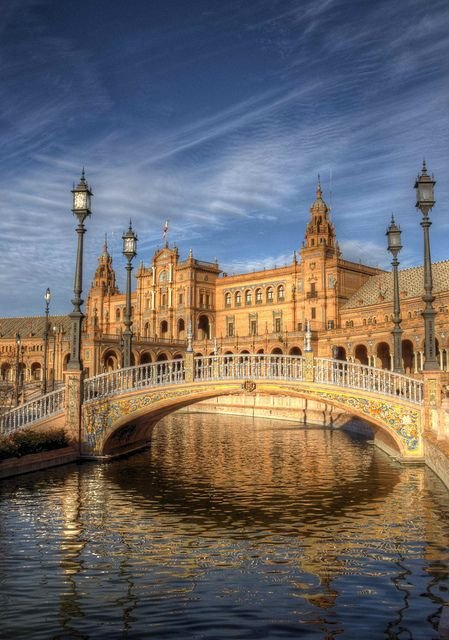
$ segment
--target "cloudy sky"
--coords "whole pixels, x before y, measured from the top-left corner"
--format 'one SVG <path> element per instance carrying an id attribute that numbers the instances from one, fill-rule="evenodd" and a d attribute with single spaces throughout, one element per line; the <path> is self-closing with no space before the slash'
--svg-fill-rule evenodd
<path id="1" fill-rule="evenodd" d="M 195 257 L 212 261 L 215 257 L 228 273 L 284 264 L 301 245 L 319 172 L 326 200 L 331 200 L 337 236 L 346 258 L 389 267 L 384 231 L 393 211 L 403 230 L 402 267 L 421 263 L 422 232 L 415 206 L 413 183 L 424 156 L 437 181 L 431 240 L 433 261 L 448 259 L 449 209 L 449 3 L 445 0 L 244 0 L 77 0 L 9 0 L 0 4 L 0 89 L 1 99 L 0 208 L 0 315 L 41 315 L 45 288 L 52 288 L 52 313 L 65 313 L 71 310 L 76 237 L 70 190 L 84 166 L 94 192 L 92 217 L 86 222 L 84 292 L 88 289 L 106 232 L 121 285 L 125 280 L 120 238 L 131 217 L 139 238 L 139 259 L 148 264 L 161 239 L 165 219 L 169 219 L 169 240 L 178 244 L 182 258 L 192 247 Z"/>

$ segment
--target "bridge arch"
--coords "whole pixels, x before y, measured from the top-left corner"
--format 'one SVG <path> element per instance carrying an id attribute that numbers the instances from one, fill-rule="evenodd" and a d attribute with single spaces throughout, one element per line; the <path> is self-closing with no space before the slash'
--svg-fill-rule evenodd
<path id="1" fill-rule="evenodd" d="M 211 385 L 202 387 L 187 385 L 173 389 L 171 394 L 163 393 L 159 390 L 152 392 L 153 398 L 149 398 L 149 394 L 134 392 L 125 398 L 117 398 L 103 405 L 101 410 L 96 409 L 92 414 L 99 416 L 113 415 L 114 419 L 105 421 L 106 427 L 98 433 L 95 441 L 91 440 L 93 447 L 91 452 L 94 456 L 115 455 L 123 448 L 135 449 L 149 443 L 153 429 L 162 418 L 184 407 L 206 400 L 231 395 L 244 395 L 248 393 L 242 386 L 241 382 L 232 381 L 218 386 Z M 363 409 L 363 404 L 355 407 L 350 398 L 348 403 L 343 396 L 333 393 L 316 394 L 309 388 L 280 388 L 278 383 L 265 381 L 257 386 L 259 394 L 267 396 L 287 396 L 317 401 L 328 407 L 334 407 L 351 417 L 361 419 L 372 428 L 375 441 L 391 454 L 399 458 L 407 458 L 407 446 L 399 431 L 389 428 L 380 414 L 373 413 L 368 416 Z"/>

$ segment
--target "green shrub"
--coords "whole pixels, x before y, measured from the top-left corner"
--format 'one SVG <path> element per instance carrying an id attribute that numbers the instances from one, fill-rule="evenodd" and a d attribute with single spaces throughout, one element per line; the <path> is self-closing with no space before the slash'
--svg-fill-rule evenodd
<path id="1" fill-rule="evenodd" d="M 29 454 L 52 450 L 62 448 L 68 445 L 67 439 L 63 429 L 51 431 L 33 431 L 28 429 L 17 432 L 9 436 L 0 437 L 0 461 L 8 458 L 19 457 Z"/>

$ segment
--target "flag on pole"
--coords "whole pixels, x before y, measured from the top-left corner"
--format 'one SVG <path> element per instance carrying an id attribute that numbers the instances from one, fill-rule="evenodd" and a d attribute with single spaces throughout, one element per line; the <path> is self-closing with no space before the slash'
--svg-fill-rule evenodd
<path id="1" fill-rule="evenodd" d="M 163 240 L 166 237 L 168 229 L 168 220 L 166 220 L 163 231 Z"/>

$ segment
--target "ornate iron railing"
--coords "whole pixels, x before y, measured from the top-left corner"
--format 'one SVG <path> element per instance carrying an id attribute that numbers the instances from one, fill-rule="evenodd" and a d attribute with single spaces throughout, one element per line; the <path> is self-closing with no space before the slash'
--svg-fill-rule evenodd
<path id="1" fill-rule="evenodd" d="M 230 354 L 229 355 L 194 357 L 193 381 L 198 382 L 220 380 L 256 380 L 260 379 L 275 380 L 300 381 L 306 380 L 318 384 L 361 390 L 380 395 L 393 397 L 419 405 L 423 399 L 423 382 L 391 371 L 343 361 L 323 358 L 313 358 L 310 363 L 313 370 L 309 371 L 307 361 L 301 356 L 293 356 L 258 354 Z M 131 367 L 110 372 L 85 380 L 83 391 L 83 401 L 88 403 L 100 399 L 143 388 L 179 384 L 185 381 L 185 362 L 181 359 L 176 359 Z M 65 411 L 65 387 L 8 411 L 0 416 L 0 433 L 9 434 L 37 421 Z"/>
<path id="2" fill-rule="evenodd" d="M 296 380 L 301 381 L 303 372 L 302 357 L 298 356 L 289 356 L 260 354 L 254 355 L 246 354 L 231 355 L 194 357 L 194 375 L 195 381 L 233 379 L 273 379 Z"/>
<path id="3" fill-rule="evenodd" d="M 113 371 L 85 380 L 84 385 L 84 402 L 89 402 L 99 398 L 103 398 L 129 391 L 147 387 L 151 387 L 182 383 L 184 380 L 184 361 L 179 359 L 168 361 L 164 361 L 136 366 Z"/>
<path id="4" fill-rule="evenodd" d="M 326 384 L 362 390 L 390 396 L 395 396 L 409 402 L 420 404 L 423 399 L 423 382 L 391 371 L 349 362 L 324 358 L 314 358 L 314 383 Z"/>
<path id="5" fill-rule="evenodd" d="M 0 434 L 7 435 L 17 431 L 39 420 L 58 414 L 63 413 L 65 409 L 65 387 L 57 390 L 25 403 L 7 412 L 0 416 Z"/>

